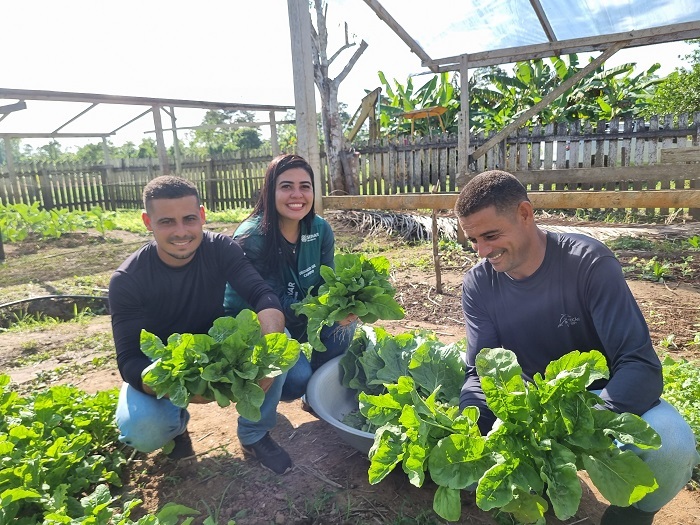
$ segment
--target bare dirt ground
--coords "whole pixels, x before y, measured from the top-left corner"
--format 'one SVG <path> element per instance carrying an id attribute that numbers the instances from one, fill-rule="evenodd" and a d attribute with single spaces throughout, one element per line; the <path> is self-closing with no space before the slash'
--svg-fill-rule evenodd
<path id="1" fill-rule="evenodd" d="M 190 431 L 197 457 L 174 463 L 159 452 L 133 455 L 124 474 L 124 493 L 144 500 L 139 512 L 153 512 L 170 501 L 196 508 L 202 513 L 196 523 L 211 515 L 221 525 L 232 519 L 239 525 L 286 524 L 444 524 L 431 510 L 435 486 L 413 487 L 399 470 L 377 485 L 367 483 L 368 459 L 345 443 L 328 424 L 301 410 L 299 402 L 280 403 L 278 423 L 272 435 L 290 454 L 296 467 L 285 476 L 276 476 L 244 458 L 236 437 L 236 409 L 220 409 L 215 403 L 191 406 Z M 91 392 L 117 387 L 122 383 L 114 363 L 108 315 L 99 315 L 88 320 L 33 329 L 0 332 L 0 370 L 10 374 L 21 390 L 64 381 Z M 56 241 L 5 245 L 6 261 L 0 264 L 0 321 L 10 316 L 1 305 L 39 295 L 92 293 L 106 288 L 110 272 L 147 238 L 135 234 L 108 232 L 106 240 L 90 234 L 74 234 Z M 395 334 L 421 327 L 433 330 L 446 342 L 464 337 L 459 299 L 462 275 L 474 260 L 473 253 L 453 249 L 442 252 L 442 294 L 438 294 L 430 244 L 411 244 L 385 235 L 369 236 L 337 221 L 332 221 L 340 247 L 388 257 L 392 261 L 397 297 L 407 310 L 405 320 L 381 324 Z M 630 267 L 628 283 L 645 316 L 658 352 L 696 360 L 700 355 L 700 345 L 692 343 L 700 328 L 700 253 L 679 251 L 670 254 L 650 254 L 637 251 L 617 252 L 624 266 Z M 657 515 L 656 525 L 691 525 L 700 523 L 700 494 L 690 485 Z M 563 523 L 597 525 L 606 504 L 583 473 L 581 480 L 584 496 L 577 515 Z M 638 259 L 655 255 L 689 263 L 658 283 L 643 278 L 643 270 L 635 269 Z M 473 495 L 464 493 L 461 523 L 496 524 L 490 515 L 476 508 Z M 692 223 L 679 230 L 686 237 L 700 228 Z M 218 231 L 233 231 L 232 225 L 219 225 Z M 30 307 L 40 311 L 47 306 L 32 302 Z M 554 516 L 546 517 L 549 524 L 561 524 Z M 561 222 L 551 221 L 551 228 L 562 226 Z M 675 234 L 664 231 L 661 237 Z"/>

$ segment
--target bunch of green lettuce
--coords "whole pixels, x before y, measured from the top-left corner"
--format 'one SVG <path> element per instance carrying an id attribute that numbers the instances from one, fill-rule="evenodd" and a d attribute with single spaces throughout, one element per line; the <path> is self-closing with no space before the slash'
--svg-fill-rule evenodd
<path id="1" fill-rule="evenodd" d="M 291 306 L 297 315 L 304 315 L 308 318 L 307 331 L 309 343 L 318 351 L 325 351 L 327 347 L 320 341 L 320 333 L 323 326 L 330 326 L 354 313 L 362 322 L 370 324 L 380 320 L 396 320 L 404 318 L 404 309 L 394 300 L 395 290 L 389 281 L 389 262 L 387 258 L 380 256 L 368 258 L 361 254 L 339 254 L 335 256 L 335 270 L 325 265 L 321 266 L 320 273 L 325 283 L 319 287 L 317 296 L 311 293 L 300 302 Z"/>
<path id="2" fill-rule="evenodd" d="M 367 394 L 377 395 L 388 391 L 385 385 L 395 383 L 403 376 L 409 376 L 414 380 L 418 394 L 426 398 L 439 386 L 441 387 L 437 393 L 437 401 L 449 405 L 458 405 L 460 389 L 464 381 L 464 365 L 462 355 L 465 350 L 466 339 L 450 344 L 441 343 L 434 333 L 422 329 L 393 336 L 381 327 L 363 326 L 358 329 L 350 346 L 340 361 L 342 386 Z M 364 431 L 373 432 L 376 427 L 368 422 L 367 418 L 359 412 L 353 412 L 343 422 Z"/>
<path id="3" fill-rule="evenodd" d="M 166 396 L 177 406 L 186 408 L 193 396 L 201 396 L 209 400 L 214 400 L 222 407 L 235 403 L 238 414 L 254 422 L 261 418 L 260 408 L 266 395 L 258 383 L 263 378 L 277 376 L 291 368 L 299 358 L 301 344 L 281 333 L 262 334 L 256 313 L 247 309 L 242 311 L 235 317 L 223 317 L 216 319 L 207 334 L 174 334 L 169 337 L 166 345 L 155 335 L 143 330 L 140 339 L 141 351 L 156 362 L 143 376 L 143 382 L 154 390 L 159 398 Z"/>
<path id="4" fill-rule="evenodd" d="M 477 357 L 476 364 L 488 406 L 498 418 L 498 425 L 486 436 L 481 436 L 477 424 L 479 413 L 477 407 L 467 407 L 460 413 L 457 407 L 448 407 L 436 401 L 439 386 L 428 398 L 420 396 L 412 379 L 403 376 L 395 385 L 387 385 L 388 392 L 378 396 L 359 394 L 360 411 L 379 426 L 370 455 L 369 481 L 377 484 L 399 463 L 415 486 L 422 486 L 425 469 L 438 486 L 434 498 L 434 510 L 446 520 L 458 521 L 461 513 L 461 489 L 476 489 L 476 504 L 483 510 L 509 514 L 520 524 L 542 524 L 550 502 L 557 517 L 563 521 L 574 515 L 580 503 L 582 489 L 576 471 L 585 469 L 603 496 L 614 505 L 628 506 L 658 487 L 652 472 L 634 452 L 620 450 L 613 441 L 642 448 L 659 448 L 659 435 L 638 416 L 628 413 L 618 414 L 602 408 L 602 399 L 585 389 L 594 380 L 608 376 L 606 361 L 600 352 L 572 352 L 549 364 L 543 376 L 537 373 L 530 384 L 523 380 L 522 371 L 513 352 L 501 349 L 483 349 Z"/>

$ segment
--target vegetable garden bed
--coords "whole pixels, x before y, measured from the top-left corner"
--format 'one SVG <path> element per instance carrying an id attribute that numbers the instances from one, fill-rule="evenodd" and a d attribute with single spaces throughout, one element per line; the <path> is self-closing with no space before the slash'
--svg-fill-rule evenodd
<path id="1" fill-rule="evenodd" d="M 280 404 L 278 423 L 272 435 L 292 456 L 296 469 L 280 478 L 244 458 L 235 435 L 236 412 L 232 406 L 223 409 L 216 404 L 190 406 L 192 416 L 190 430 L 197 459 L 176 463 L 159 453 L 133 455 L 123 469 L 124 488 L 113 487 L 112 494 L 126 499 L 137 497 L 145 502 L 131 511 L 131 520 L 174 501 L 199 510 L 196 524 L 209 517 L 222 525 L 233 519 L 238 525 L 287 524 L 361 524 L 370 523 L 431 524 L 446 523 L 431 510 L 437 487 L 428 480 L 420 489 L 411 485 L 403 472 L 396 470 L 375 486 L 368 483 L 369 460 L 342 441 L 331 427 L 300 408 L 299 402 Z M 109 335 L 109 317 L 102 315 L 69 323 L 25 327 L 0 332 L 0 368 L 19 383 L 19 392 L 37 391 L 51 384 L 71 383 L 90 394 L 120 386 Z M 378 323 L 395 335 L 418 328 L 431 329 L 444 342 L 453 342 L 463 337 L 459 296 L 460 279 L 474 256 L 449 243 L 441 246 L 444 295 L 435 294 L 430 243 L 412 244 L 383 235 L 369 236 L 333 221 L 340 248 L 386 257 L 392 264 L 391 282 L 406 313 L 405 319 Z M 700 253 L 681 243 L 675 251 L 664 252 L 659 245 L 636 245 L 630 241 L 616 248 L 624 267 L 628 267 L 629 284 L 649 324 L 653 341 L 659 353 L 692 360 L 700 357 L 700 282 Z M 145 239 L 143 235 L 109 232 L 103 240 L 95 231 L 52 242 L 33 241 L 31 248 L 21 243 L 5 243 L 6 260 L 0 268 L 0 303 L 47 293 L 78 294 L 106 287 L 110 272 Z M 656 525 L 696 523 L 700 518 L 700 493 L 685 489 L 657 516 Z M 563 522 L 548 514 L 548 524 L 597 524 L 606 504 L 587 477 L 582 475 L 582 503 L 575 516 Z M 462 523 L 495 524 L 491 516 L 478 508 L 474 495 L 462 494 Z M 659 265 L 668 264 L 661 282 L 651 260 L 655 256 Z M 212 225 L 219 231 L 233 232 L 235 225 Z M 79 238 L 78 246 L 67 241 Z"/>

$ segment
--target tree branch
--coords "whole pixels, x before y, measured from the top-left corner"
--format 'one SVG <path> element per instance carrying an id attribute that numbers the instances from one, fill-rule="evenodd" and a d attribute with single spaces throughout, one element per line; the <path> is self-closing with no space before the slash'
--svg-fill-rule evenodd
<path id="1" fill-rule="evenodd" d="M 318 38 L 318 47 L 319 61 L 321 65 L 327 65 L 327 58 L 326 54 L 328 39 L 325 14 L 323 10 L 322 0 L 315 0 L 314 5 L 317 16 Z"/>
<path id="2" fill-rule="evenodd" d="M 312 62 L 315 68 L 320 65 L 319 60 L 320 55 L 318 35 L 315 29 L 311 23 L 311 30 L 312 36 L 311 40 L 312 44 Z"/>
<path id="3" fill-rule="evenodd" d="M 362 40 L 359 47 L 355 52 L 351 58 L 348 63 L 341 72 L 333 81 L 336 85 L 336 86 L 340 84 L 349 73 L 354 66 L 357 61 L 369 45 L 363 40 Z"/>
<path id="4" fill-rule="evenodd" d="M 356 45 L 356 43 L 347 43 L 344 45 L 332 55 L 328 62 L 329 65 L 338 57 L 340 53 L 346 49 L 347 49 Z"/>

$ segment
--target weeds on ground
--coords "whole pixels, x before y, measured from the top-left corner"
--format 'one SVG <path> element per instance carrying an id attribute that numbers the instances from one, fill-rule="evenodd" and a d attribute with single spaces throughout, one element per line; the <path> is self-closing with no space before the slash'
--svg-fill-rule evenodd
<path id="1" fill-rule="evenodd" d="M 573 215 L 576 219 L 581 220 L 599 222 L 622 224 L 651 224 L 649 223 L 662 224 L 668 222 L 668 217 L 660 214 L 654 210 L 648 210 L 644 213 L 625 209 L 577 209 L 575 210 L 561 210 L 564 216 L 569 216 Z"/>
<path id="2" fill-rule="evenodd" d="M 670 277 L 671 264 L 667 262 L 658 261 L 655 256 L 643 264 L 642 269 L 642 278 L 656 282 L 663 282 Z"/>
<path id="3" fill-rule="evenodd" d="M 700 438 L 700 363 L 683 359 L 673 359 L 669 354 L 662 359 L 664 382 L 664 392 L 662 397 L 668 402 L 675 407 L 688 423 L 696 437 L 696 443 Z M 700 472 L 696 468 L 693 477 L 694 482 L 700 482 Z M 696 334 L 696 338 L 700 340 L 700 334 Z M 700 452 L 700 442 L 697 448 Z"/>
<path id="4" fill-rule="evenodd" d="M 0 328 L 0 332 L 15 332 L 46 329 L 62 322 L 60 319 L 48 316 L 40 312 L 32 314 L 25 312 L 13 313 L 12 316 L 13 320 L 7 328 Z"/>
<path id="5" fill-rule="evenodd" d="M 250 208 L 235 208 L 219 211 L 207 211 L 206 214 L 207 222 L 212 223 L 212 222 L 229 223 L 233 224 L 242 222 L 244 220 L 249 216 L 252 211 Z"/>
<path id="6" fill-rule="evenodd" d="M 633 236 L 622 236 L 606 241 L 605 244 L 613 251 L 617 250 L 630 251 L 634 250 L 647 251 L 652 251 L 654 248 L 654 242 L 644 238 Z"/>
<path id="7" fill-rule="evenodd" d="M 612 251 L 641 251 L 666 254 L 674 254 L 688 249 L 688 243 L 687 239 L 672 239 L 652 240 L 635 236 L 621 236 L 604 242 Z"/>
<path id="8" fill-rule="evenodd" d="M 88 307 L 82 309 L 78 309 L 77 305 L 74 305 L 72 318 L 65 320 L 59 318 L 46 315 L 41 312 L 37 312 L 32 314 L 25 312 L 15 313 L 11 314 L 14 319 L 7 328 L 0 328 L 0 332 L 16 332 L 28 330 L 42 330 L 47 329 L 61 323 L 85 323 L 96 316 Z"/>

